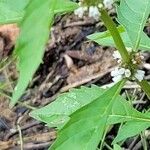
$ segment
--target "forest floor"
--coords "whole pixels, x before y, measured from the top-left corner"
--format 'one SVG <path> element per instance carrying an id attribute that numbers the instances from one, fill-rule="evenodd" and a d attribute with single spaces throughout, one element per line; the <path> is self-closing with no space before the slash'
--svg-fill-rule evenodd
<path id="1" fill-rule="evenodd" d="M 73 13 L 56 18 L 53 28 L 51 30 L 51 37 L 48 42 L 45 50 L 45 54 L 43 60 L 43 64 L 41 64 L 28 88 L 22 98 L 22 101 L 12 109 L 9 109 L 9 98 L 15 86 L 18 75 L 16 68 L 15 63 L 11 62 L 6 65 L 2 68 L 0 68 L 0 93 L 4 95 L 0 95 L 0 150 L 20 150 L 21 138 L 23 139 L 23 146 L 24 150 L 47 150 L 56 137 L 56 133 L 55 129 L 46 127 L 44 123 L 39 122 L 30 117 L 29 114 L 32 108 L 28 107 L 28 105 L 39 108 L 55 100 L 61 92 L 66 92 L 72 88 L 76 88 L 82 85 L 89 86 L 93 84 L 100 86 L 106 85 L 112 82 L 110 74 L 111 70 L 116 66 L 116 62 L 113 60 L 112 53 L 115 48 L 101 46 L 88 40 L 86 36 L 95 32 L 101 32 L 106 30 L 102 22 L 97 22 L 91 18 L 85 17 L 82 19 L 77 18 Z M 19 30 L 17 26 L 15 24 L 9 25 L 0 26 L 0 59 L 6 59 L 12 52 Z M 150 104 L 145 95 L 136 84 L 132 83 L 133 84 L 128 83 L 123 90 L 123 94 L 128 93 L 128 95 L 137 99 L 132 103 L 138 110 L 142 111 L 150 106 Z M 130 150 L 142 150 L 142 143 L 140 138 L 138 135 L 137 137 L 131 138 L 124 142 L 123 147 Z M 142 54 L 145 56 L 143 68 L 146 72 L 146 79 L 150 81 L 150 53 L 146 52 Z M 117 132 L 117 126 L 115 126 L 106 137 L 106 141 L 112 141 Z M 145 30 L 148 35 L 150 35 L 150 27 L 146 27 Z M 114 18 L 115 14 L 112 9 L 109 14 Z M 109 149 L 107 144 L 105 149 Z"/>

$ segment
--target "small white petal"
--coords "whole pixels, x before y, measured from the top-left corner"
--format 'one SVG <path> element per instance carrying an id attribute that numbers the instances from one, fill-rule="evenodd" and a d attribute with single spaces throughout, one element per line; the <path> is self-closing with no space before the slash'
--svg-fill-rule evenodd
<path id="1" fill-rule="evenodd" d="M 115 83 L 120 81 L 120 79 L 121 81 L 123 77 L 121 76 L 123 75 L 120 75 L 116 76 L 112 78 L 113 82 L 115 82 Z"/>
<path id="2" fill-rule="evenodd" d="M 127 78 L 131 76 L 131 71 L 128 69 L 126 69 L 125 72 L 125 77 L 127 77 Z"/>
<path id="3" fill-rule="evenodd" d="M 120 59 L 118 59 L 117 62 L 120 63 L 123 61 Z"/>
<path id="4" fill-rule="evenodd" d="M 141 82 L 144 78 L 145 72 L 142 70 L 137 70 L 137 73 L 136 71 L 135 76 L 137 79 L 138 80 Z"/>
<path id="5" fill-rule="evenodd" d="M 143 77 L 138 74 L 135 74 L 136 79 L 140 81 L 140 83 L 143 79 Z"/>
<path id="6" fill-rule="evenodd" d="M 137 70 L 137 73 L 141 75 L 145 75 L 145 71 L 141 70 Z"/>
<path id="7" fill-rule="evenodd" d="M 103 1 L 105 8 L 111 9 L 112 8 L 113 0 L 105 0 Z"/>
<path id="8" fill-rule="evenodd" d="M 125 72 L 125 68 L 120 68 L 118 71 L 119 75 L 123 75 Z"/>
<path id="9" fill-rule="evenodd" d="M 100 13 L 97 7 L 95 6 L 90 6 L 89 9 L 89 17 L 93 17 L 94 19 L 98 20 L 100 16 Z"/>
<path id="10" fill-rule="evenodd" d="M 119 52 L 118 51 L 114 51 L 113 54 L 113 58 L 116 59 L 121 59 L 121 56 Z"/>
<path id="11" fill-rule="evenodd" d="M 89 17 L 93 17 L 94 10 L 94 6 L 90 6 L 89 9 Z"/>
<path id="12" fill-rule="evenodd" d="M 119 70 L 117 66 L 111 73 L 111 76 L 114 77 L 119 75 L 118 69 Z"/>
<path id="13" fill-rule="evenodd" d="M 74 11 L 74 14 L 78 16 L 80 18 L 82 18 L 84 14 L 84 8 L 82 7 L 80 7 Z"/>

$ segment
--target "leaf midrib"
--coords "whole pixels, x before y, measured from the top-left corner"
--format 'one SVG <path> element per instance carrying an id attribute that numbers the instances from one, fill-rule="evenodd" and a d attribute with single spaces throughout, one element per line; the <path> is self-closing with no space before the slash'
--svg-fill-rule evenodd
<path id="1" fill-rule="evenodd" d="M 144 18 L 146 17 L 144 17 L 147 11 L 150 1 L 149 0 L 147 4 L 146 2 L 146 8 L 144 14 L 143 12 L 142 20 L 140 24 L 140 28 L 138 32 L 138 35 L 136 43 L 134 48 L 133 49 L 133 50 L 137 50 L 137 49 L 139 45 L 141 36 L 140 36 L 142 31 L 143 25 L 144 22 L 142 21 L 146 20 Z"/>
<path id="2" fill-rule="evenodd" d="M 118 117 L 123 118 L 132 119 L 133 121 L 133 119 L 138 121 L 142 121 L 149 122 L 150 124 L 150 118 L 144 118 L 136 117 L 132 116 L 134 117 L 130 116 L 124 115 L 126 116 L 120 115 L 109 115 L 109 117 Z"/>

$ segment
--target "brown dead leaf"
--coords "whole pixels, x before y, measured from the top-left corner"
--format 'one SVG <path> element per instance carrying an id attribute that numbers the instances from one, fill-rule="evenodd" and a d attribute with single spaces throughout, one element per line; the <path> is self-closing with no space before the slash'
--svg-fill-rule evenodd
<path id="1" fill-rule="evenodd" d="M 17 25 L 15 24 L 10 24 L 6 25 L 0 25 L 0 39 L 1 37 L 0 42 L 0 61 L 1 59 L 1 58 L 6 56 L 10 54 L 12 47 L 15 45 L 17 37 L 18 37 L 19 33 L 19 29 Z"/>
<path id="2" fill-rule="evenodd" d="M 90 63 L 95 62 L 101 58 L 101 55 L 98 54 L 90 55 L 86 52 L 85 51 L 81 51 L 77 50 L 79 51 L 75 50 L 70 50 L 72 51 L 67 51 L 66 54 L 73 58 L 85 61 Z"/>
<path id="3" fill-rule="evenodd" d="M 25 148 L 27 144 L 28 146 L 28 142 L 29 144 L 32 143 L 42 143 L 49 142 L 55 139 L 56 137 L 56 132 L 54 131 L 50 131 L 50 132 L 38 134 L 31 136 L 29 136 L 23 137 L 24 146 Z M 6 141 L 0 141 L 0 150 L 11 150 L 9 149 L 14 148 L 19 145 L 20 145 L 20 143 L 19 138 L 15 138 L 17 139 Z"/>
<path id="4" fill-rule="evenodd" d="M 9 24 L 7 25 L 0 25 L 0 35 L 1 35 L 5 37 L 9 38 L 12 44 L 15 44 L 17 38 L 19 34 L 19 26 L 18 28 L 17 24 Z"/>
<path id="5" fill-rule="evenodd" d="M 97 62 L 90 65 L 87 65 L 83 67 L 77 69 L 76 72 L 71 72 L 67 80 L 68 85 L 69 84 L 73 84 L 77 82 L 81 82 L 81 84 L 83 80 L 88 81 L 85 79 L 93 79 L 92 76 L 95 76 L 97 74 L 106 73 L 107 71 L 108 70 L 116 65 L 116 64 L 113 59 L 111 55 L 111 52 L 109 51 L 107 52 L 105 52 L 102 58 L 100 59 L 102 60 L 97 61 Z"/>
<path id="6" fill-rule="evenodd" d="M 0 150 L 8 150 L 14 146 L 15 146 L 15 143 L 11 140 L 9 141 L 0 141 Z"/>

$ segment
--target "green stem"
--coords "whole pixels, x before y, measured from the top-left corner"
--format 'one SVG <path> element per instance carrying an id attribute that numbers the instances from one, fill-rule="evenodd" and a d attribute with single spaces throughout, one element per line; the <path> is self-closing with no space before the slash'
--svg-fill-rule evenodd
<path id="1" fill-rule="evenodd" d="M 131 62 L 130 59 L 130 57 L 126 49 L 124 44 L 118 31 L 115 24 L 110 17 L 105 9 L 102 9 L 100 10 L 101 14 L 101 18 L 104 23 L 106 27 L 110 32 L 112 36 L 115 43 L 116 47 L 120 53 L 122 57 L 123 61 L 124 62 L 128 64 Z"/>
<path id="2" fill-rule="evenodd" d="M 145 92 L 149 99 L 150 99 L 150 84 L 145 80 L 140 81 L 142 82 L 137 81 L 137 82 L 141 87 L 144 92 Z"/>

